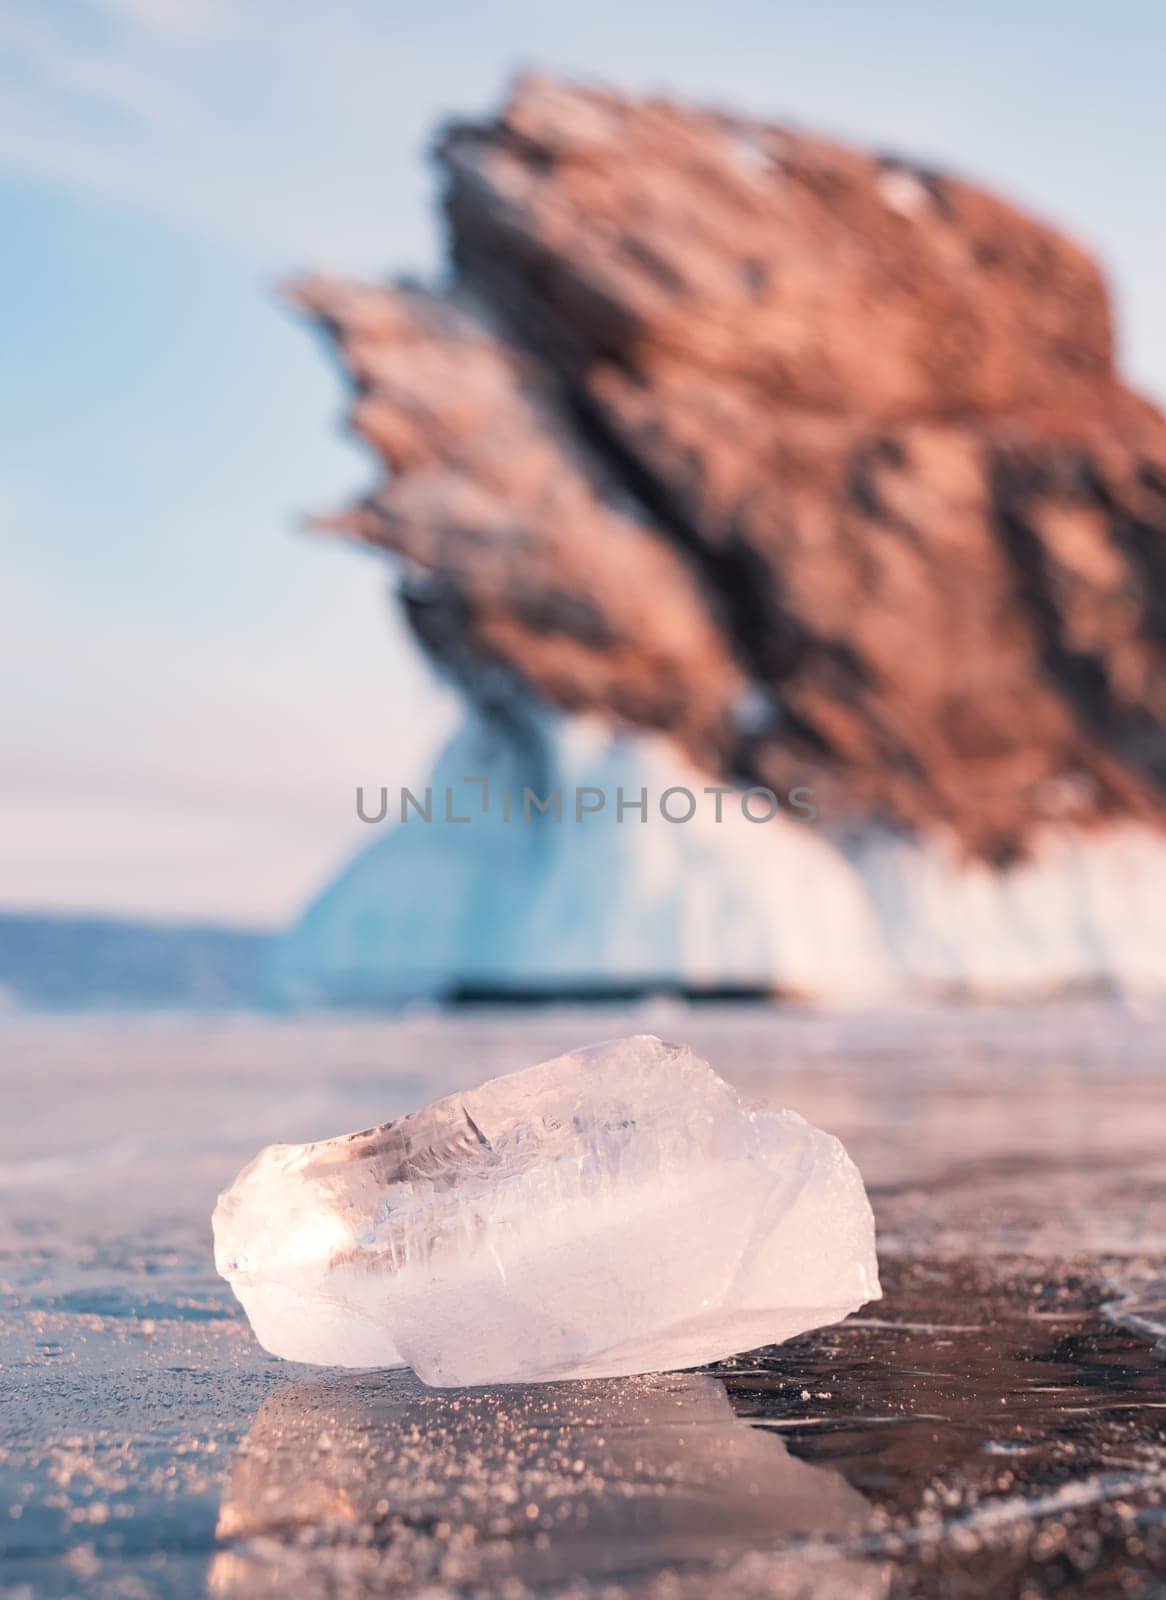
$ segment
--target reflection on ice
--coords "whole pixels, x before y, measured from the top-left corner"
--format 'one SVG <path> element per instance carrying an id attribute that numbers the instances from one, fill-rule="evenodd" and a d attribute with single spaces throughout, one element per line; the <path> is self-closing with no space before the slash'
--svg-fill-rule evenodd
<path id="1" fill-rule="evenodd" d="M 300 1383 L 281 1389 L 263 1405 L 237 1454 L 223 1500 L 210 1588 L 219 1600 L 280 1593 L 410 1595 L 506 1584 L 506 1594 L 578 1592 L 588 1578 L 605 1579 L 604 1593 L 647 1595 L 666 1580 L 669 1596 L 706 1595 L 714 1572 L 718 1595 L 882 1597 L 887 1589 L 886 1568 L 846 1553 L 868 1523 L 868 1503 L 835 1472 L 791 1458 L 781 1441 L 738 1420 L 718 1378 L 685 1374 L 434 1392 L 406 1372 L 390 1372 Z"/>
<path id="2" fill-rule="evenodd" d="M 1166 1413 L 1160 1340 L 1166 1332 L 1166 1150 L 1162 1136 L 1164 1022 L 1113 1006 L 838 1015 L 758 1007 L 677 1009 L 663 1004 L 631 1013 L 558 1010 L 366 1019 L 11 1019 L 7 1041 L 13 1070 L 0 1078 L 0 1246 L 7 1294 L 0 1309 L 0 1585 L 38 1595 L 202 1597 L 209 1560 L 220 1596 L 425 1595 L 459 1590 L 514 1600 L 536 1584 L 559 1597 L 645 1593 L 653 1600 L 767 1600 L 817 1587 L 830 1600 L 880 1591 L 872 1551 L 894 1562 L 896 1595 L 1148 1596 L 1166 1569 Z M 736 1424 L 706 1378 L 603 1382 L 530 1390 L 421 1393 L 379 1376 L 296 1385 L 262 1411 L 222 1498 L 229 1452 L 280 1375 L 257 1348 L 207 1261 L 205 1212 L 250 1149 L 331 1125 L 356 1127 L 570 1046 L 584 1032 L 616 1034 L 635 1027 L 684 1032 L 752 1102 L 794 1104 L 839 1135 L 867 1175 L 878 1219 L 886 1299 L 867 1314 L 735 1363 L 723 1372 Z M 872 1529 L 852 1535 L 825 1513 L 848 1502 L 837 1471 L 871 1504 Z M 815 1486 L 808 1543 L 797 1528 L 797 1482 Z M 615 1395 L 638 1397 L 639 1427 L 612 1408 Z M 698 1427 L 690 1399 L 703 1390 L 718 1402 Z M 660 1419 L 666 1395 L 685 1407 L 682 1426 Z"/>

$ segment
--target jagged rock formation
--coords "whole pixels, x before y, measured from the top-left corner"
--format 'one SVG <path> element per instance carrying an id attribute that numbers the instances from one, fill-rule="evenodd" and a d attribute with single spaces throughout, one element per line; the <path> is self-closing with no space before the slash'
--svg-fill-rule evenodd
<path id="1" fill-rule="evenodd" d="M 828 820 L 950 831 L 969 852 L 999 863 L 1020 855 L 1041 823 L 1159 815 L 1166 778 L 1166 421 L 1115 375 L 1108 295 L 1095 263 L 1073 242 L 969 184 L 907 163 L 740 118 L 526 77 L 496 121 L 450 127 L 438 144 L 454 273 L 449 289 L 354 287 L 316 278 L 296 285 L 295 298 L 331 331 L 357 391 L 351 422 L 392 471 L 376 493 L 332 525 L 409 558 L 404 601 L 422 642 L 488 711 L 504 714 L 518 683 L 556 706 L 667 734 L 702 771 L 780 788 L 809 781 Z"/>

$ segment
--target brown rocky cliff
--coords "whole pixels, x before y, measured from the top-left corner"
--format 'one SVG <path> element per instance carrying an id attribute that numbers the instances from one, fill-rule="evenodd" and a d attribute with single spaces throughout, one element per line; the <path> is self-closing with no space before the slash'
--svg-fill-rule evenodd
<path id="1" fill-rule="evenodd" d="M 809 781 L 832 818 L 953 829 L 971 849 L 1000 860 L 1017 851 L 1041 820 L 1160 815 L 1166 772 L 1166 422 L 1116 378 L 1108 300 L 1097 266 L 1076 244 L 973 186 L 911 164 L 738 118 L 528 77 L 495 122 L 452 127 L 439 143 L 455 281 L 445 293 L 303 281 L 294 294 L 333 334 L 357 392 L 352 424 L 392 469 L 378 491 L 333 525 L 409 558 L 404 603 L 425 646 L 474 695 L 503 714 L 518 685 L 560 705 L 667 732 L 710 773 L 781 787 Z"/>

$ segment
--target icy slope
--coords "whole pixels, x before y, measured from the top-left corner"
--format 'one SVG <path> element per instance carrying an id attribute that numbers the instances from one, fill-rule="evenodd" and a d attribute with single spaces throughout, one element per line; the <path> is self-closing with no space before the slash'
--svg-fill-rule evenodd
<path id="1" fill-rule="evenodd" d="M 591 720 L 556 716 L 539 720 L 521 744 L 473 720 L 447 745 L 430 779 L 432 820 L 399 821 L 400 791 L 389 789 L 386 821 L 368 831 L 378 837 L 319 896 L 278 949 L 274 977 L 281 996 L 297 1003 L 397 1002 L 470 990 L 672 985 L 774 989 L 833 1000 L 962 990 L 995 995 L 1031 994 L 1086 983 L 1166 993 L 1166 837 L 1136 824 L 1046 831 L 1027 861 L 1005 872 L 966 859 L 938 834 L 920 841 L 883 831 L 841 838 L 783 797 L 773 821 L 748 821 L 738 793 L 708 794 L 710 783 L 656 736 L 617 737 Z M 558 789 L 562 816 L 522 799 L 527 787 L 542 801 Z M 366 812 L 376 815 L 380 794 L 365 790 Z M 751 815 L 766 815 L 763 798 L 746 801 Z"/>

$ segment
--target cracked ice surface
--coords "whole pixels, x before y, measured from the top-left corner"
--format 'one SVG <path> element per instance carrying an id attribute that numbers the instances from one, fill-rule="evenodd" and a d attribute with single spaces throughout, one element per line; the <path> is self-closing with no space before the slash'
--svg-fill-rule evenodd
<path id="1" fill-rule="evenodd" d="M 440 1386 L 624 1375 L 698 1365 L 839 1320 L 879 1294 L 872 1215 L 859 1173 L 839 1142 L 789 1111 L 748 1111 L 731 1088 L 686 1047 L 638 1035 L 582 1049 L 445 1099 L 379 1128 L 300 1146 L 273 1145 L 260 1153 L 220 1197 L 214 1216 L 216 1267 L 230 1281 L 263 1347 L 290 1360 L 358 1367 L 407 1363 L 429 1384 Z"/>

